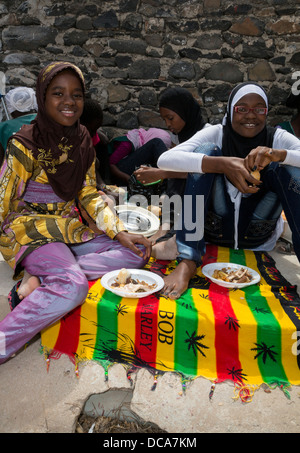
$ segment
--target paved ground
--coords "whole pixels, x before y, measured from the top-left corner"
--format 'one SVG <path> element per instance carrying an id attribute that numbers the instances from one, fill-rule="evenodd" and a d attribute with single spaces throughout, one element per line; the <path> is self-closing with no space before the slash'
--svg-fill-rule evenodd
<path id="1" fill-rule="evenodd" d="M 263 387 L 256 391 L 251 403 L 244 404 L 233 399 L 234 393 L 233 385 L 227 382 L 217 385 L 212 400 L 208 398 L 211 382 L 202 378 L 198 378 L 188 385 L 186 394 L 182 394 L 180 380 L 175 374 L 168 373 L 159 379 L 156 391 L 151 391 L 153 377 L 145 370 L 140 370 L 134 378 L 134 386 L 132 390 L 131 409 L 145 420 L 153 422 L 170 433 L 293 433 L 300 432 L 299 420 L 300 406 L 300 387 L 293 387 L 290 392 L 291 400 L 287 399 L 279 388 L 267 393 Z M 66 357 L 52 362 L 47 373 L 44 357 L 40 353 L 40 342 L 38 336 L 27 347 L 11 360 L 0 366 L 0 433 L 70 433 L 74 432 L 77 419 L 88 397 L 93 394 L 101 394 L 110 391 L 113 399 L 114 389 L 125 389 L 128 394 L 130 387 L 124 369 L 120 364 L 110 368 L 108 383 L 104 381 L 104 371 L 98 363 L 87 363 L 79 367 L 79 380 L 74 373 L 74 367 Z M 272 251 L 279 269 L 288 280 L 300 288 L 300 267 L 295 256 L 278 254 Z M 0 259 L 0 320 L 9 312 L 7 295 L 12 286 L 11 272 L 7 264 Z"/>

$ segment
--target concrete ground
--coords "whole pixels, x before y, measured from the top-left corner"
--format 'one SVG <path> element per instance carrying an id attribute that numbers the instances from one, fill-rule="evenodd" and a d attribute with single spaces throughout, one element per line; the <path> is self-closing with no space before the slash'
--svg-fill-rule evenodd
<path id="1" fill-rule="evenodd" d="M 126 395 L 130 391 L 129 405 L 131 410 L 147 421 L 153 422 L 163 429 L 171 433 L 300 433 L 300 388 L 295 386 L 290 389 L 290 400 L 278 388 L 270 391 L 262 387 L 254 392 L 252 403 L 244 403 L 234 399 L 233 383 L 227 382 L 217 385 L 212 400 L 208 397 L 211 383 L 203 378 L 197 378 L 189 384 L 184 395 L 179 378 L 176 374 L 168 373 L 159 378 L 156 390 L 151 392 L 153 377 L 145 370 L 141 370 L 133 376 L 134 384 L 131 388 L 122 365 L 115 365 L 110 368 L 108 383 L 104 379 L 104 372 L 100 364 L 89 362 L 79 366 L 79 379 L 74 372 L 74 367 L 67 357 L 63 357 L 59 360 L 52 360 L 47 373 L 45 359 L 40 352 L 40 340 L 37 336 L 27 347 L 6 363 L 0 366 L 0 433 L 71 433 L 75 431 L 77 419 L 90 395 L 109 392 L 113 399 L 114 391 L 122 389 Z M 283 255 L 275 251 L 271 253 L 275 258 L 279 270 L 293 284 L 300 285 L 300 267 L 295 255 Z M 4 261 L 0 259 L 0 320 L 9 312 L 7 295 L 13 284 L 9 267 Z"/>

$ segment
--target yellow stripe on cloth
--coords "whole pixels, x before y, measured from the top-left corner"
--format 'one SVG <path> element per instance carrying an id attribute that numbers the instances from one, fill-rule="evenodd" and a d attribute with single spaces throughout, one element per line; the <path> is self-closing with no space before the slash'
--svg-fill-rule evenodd
<path id="1" fill-rule="evenodd" d="M 254 252 L 250 251 L 245 251 L 246 266 L 254 270 L 260 274 L 260 272 L 258 268 L 257 261 Z"/>
<path id="2" fill-rule="evenodd" d="M 176 302 L 170 299 L 166 299 L 161 297 L 159 301 L 158 318 L 158 330 L 157 353 L 156 357 L 158 361 L 157 366 L 158 369 L 164 371 L 173 371 L 174 369 L 175 346 L 174 335 L 175 332 Z"/>
<path id="3" fill-rule="evenodd" d="M 211 380 L 215 379 L 217 374 L 216 365 L 215 333 L 215 318 L 211 302 L 208 295 L 210 291 L 202 289 L 200 294 L 199 289 L 192 289 L 192 296 L 195 307 L 198 313 L 198 328 L 197 335 L 204 335 L 203 342 L 207 348 L 202 350 L 205 357 L 198 351 L 197 356 L 197 375 L 204 376 Z M 204 326 L 206 330 L 203 330 Z"/>
<path id="4" fill-rule="evenodd" d="M 223 247 L 219 247 L 218 250 L 218 254 L 217 261 L 220 262 L 229 263 L 230 261 L 230 249 Z"/>
<path id="5" fill-rule="evenodd" d="M 240 290 L 229 291 L 229 296 L 232 308 L 235 314 L 238 325 L 237 330 L 238 328 L 239 358 L 243 372 L 246 377 L 245 382 L 247 382 L 247 376 L 251 376 L 251 384 L 257 385 L 261 385 L 261 374 L 256 360 L 254 360 L 255 353 L 249 355 L 249 351 L 254 347 L 257 340 L 257 323 L 246 300 L 244 291 Z"/>
<path id="6" fill-rule="evenodd" d="M 53 324 L 49 327 L 44 329 L 41 333 L 42 337 L 42 341 L 43 345 L 46 345 L 47 352 L 53 350 L 57 340 L 59 333 L 61 324 L 59 319 L 58 321 Z"/>
<path id="7" fill-rule="evenodd" d="M 135 316 L 137 304 L 139 299 L 131 298 L 122 298 L 117 308 L 118 312 L 118 332 L 117 349 L 121 351 L 124 347 L 124 338 L 129 338 L 135 341 L 136 331 L 136 327 Z M 127 321 L 130 320 L 130 322 Z"/>
<path id="8" fill-rule="evenodd" d="M 83 359 L 91 360 L 93 357 L 97 334 L 98 329 L 97 310 L 97 306 L 105 290 L 102 286 L 99 279 L 95 283 L 90 289 L 85 302 L 81 307 L 80 326 L 80 333 L 78 345 L 76 353 L 77 353 L 77 356 Z"/>

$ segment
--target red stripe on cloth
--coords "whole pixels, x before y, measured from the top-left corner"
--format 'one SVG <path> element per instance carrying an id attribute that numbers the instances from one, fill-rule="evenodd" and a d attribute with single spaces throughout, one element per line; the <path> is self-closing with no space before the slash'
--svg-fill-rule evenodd
<path id="1" fill-rule="evenodd" d="M 78 345 L 79 340 L 80 328 L 80 323 L 81 305 L 63 317 L 60 321 L 60 327 L 57 339 L 53 350 L 66 354 L 74 361 Z"/>
<path id="2" fill-rule="evenodd" d="M 203 263 L 203 266 L 211 263 L 216 262 L 218 254 L 218 245 L 208 244 L 206 246 L 206 252 L 202 259 Z"/>
<path id="3" fill-rule="evenodd" d="M 166 274 L 167 267 L 170 263 L 170 261 L 162 260 L 153 260 L 155 261 L 151 262 L 149 270 L 161 276 L 162 277 L 164 277 L 165 272 Z"/>
<path id="4" fill-rule="evenodd" d="M 78 347 L 80 332 L 80 324 L 81 306 L 78 306 L 72 311 L 63 317 L 60 321 L 60 327 L 56 342 L 54 348 L 55 351 L 58 351 L 66 354 L 73 360 Z M 89 290 L 99 280 L 88 281 Z"/>
<path id="5" fill-rule="evenodd" d="M 91 288 L 91 287 L 99 280 L 90 280 L 92 281 L 88 281 L 89 291 Z"/>
<path id="6" fill-rule="evenodd" d="M 233 323 L 236 321 L 236 317 L 231 305 L 229 295 L 229 290 L 214 283 L 211 283 L 209 290 L 209 297 L 211 301 L 215 319 L 215 343 L 216 355 L 217 381 L 223 381 L 226 379 L 232 379 L 236 381 L 236 376 L 241 368 L 241 364 L 239 358 L 238 329 L 240 329 Z"/>
<path id="7" fill-rule="evenodd" d="M 140 299 L 136 308 L 135 319 L 136 324 L 135 335 L 135 343 L 138 355 L 142 361 L 147 362 L 151 366 L 155 367 L 157 344 L 157 329 L 158 307 L 159 305 L 158 300 L 154 295 L 150 295 Z"/>

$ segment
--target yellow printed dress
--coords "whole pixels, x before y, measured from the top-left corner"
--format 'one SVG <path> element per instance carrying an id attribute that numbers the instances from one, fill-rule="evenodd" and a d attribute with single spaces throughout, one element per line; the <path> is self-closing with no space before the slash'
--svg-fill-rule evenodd
<path id="1" fill-rule="evenodd" d="M 20 278 L 21 274 L 20 263 L 25 256 L 38 247 L 53 242 L 62 242 L 68 244 L 82 243 L 92 239 L 97 235 L 90 228 L 82 223 L 76 205 L 76 200 L 64 201 L 55 194 L 48 181 L 47 175 L 37 160 L 33 157 L 32 152 L 15 139 L 11 139 L 7 151 L 7 157 L 2 166 L 0 172 L 0 251 L 5 259 L 15 272 L 14 279 Z M 88 171 L 82 187 L 78 194 L 78 201 L 93 219 L 97 219 L 102 231 L 106 233 L 110 238 L 114 238 L 117 233 L 124 230 L 123 225 L 108 207 L 97 190 L 96 185 L 95 160 Z"/>

